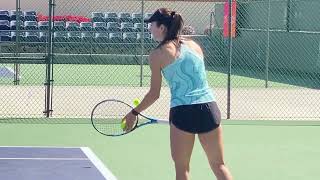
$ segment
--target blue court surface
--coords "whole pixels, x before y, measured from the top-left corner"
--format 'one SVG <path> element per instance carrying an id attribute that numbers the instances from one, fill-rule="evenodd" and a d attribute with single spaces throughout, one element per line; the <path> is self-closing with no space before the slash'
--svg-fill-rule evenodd
<path id="1" fill-rule="evenodd" d="M 0 147 L 0 179 L 3 180 L 90 180 L 88 179 L 97 180 L 116 180 L 115 176 L 112 174 L 88 147 Z"/>

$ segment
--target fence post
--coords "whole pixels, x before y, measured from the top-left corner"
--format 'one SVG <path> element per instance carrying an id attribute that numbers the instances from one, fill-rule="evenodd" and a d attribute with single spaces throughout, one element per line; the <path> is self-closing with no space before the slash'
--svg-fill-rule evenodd
<path id="1" fill-rule="evenodd" d="M 266 56 L 266 60 L 265 77 L 265 88 L 268 88 L 269 86 L 269 64 L 270 56 L 269 58 L 270 54 L 270 19 L 271 13 L 270 15 L 271 11 L 271 4 L 270 0 L 268 2 L 268 12 L 267 29 L 267 41 Z"/>
<path id="2" fill-rule="evenodd" d="M 144 86 L 143 85 L 143 62 L 144 58 L 143 60 L 144 50 L 144 38 L 145 34 L 144 29 L 144 0 L 141 0 L 141 12 L 142 16 L 141 20 L 142 26 L 142 30 L 141 34 L 143 38 L 141 38 L 141 60 L 140 64 L 141 62 L 140 67 L 140 87 Z"/>
<path id="3" fill-rule="evenodd" d="M 47 57 L 46 60 L 46 70 L 45 95 L 45 109 L 44 114 L 45 112 L 46 117 L 48 117 L 51 115 L 52 115 L 52 81 L 52 65 L 51 67 L 52 59 L 52 23 L 53 25 L 52 18 L 54 17 L 52 17 L 54 5 L 54 0 L 49 0 L 49 20 L 48 39 Z"/>
<path id="4" fill-rule="evenodd" d="M 228 40 L 229 58 L 228 72 L 227 87 L 227 119 L 230 119 L 231 107 L 231 80 L 232 62 L 232 26 L 232 3 L 236 3 L 235 2 L 234 0 L 228 0 L 228 36 Z"/>
<path id="5" fill-rule="evenodd" d="M 20 41 L 20 37 L 19 39 L 20 33 L 20 15 L 21 9 L 20 0 L 16 0 L 16 52 L 14 54 L 15 57 L 19 57 Z M 20 73 L 20 64 L 15 63 L 14 66 L 14 85 L 19 85 L 20 77 L 19 79 Z"/>

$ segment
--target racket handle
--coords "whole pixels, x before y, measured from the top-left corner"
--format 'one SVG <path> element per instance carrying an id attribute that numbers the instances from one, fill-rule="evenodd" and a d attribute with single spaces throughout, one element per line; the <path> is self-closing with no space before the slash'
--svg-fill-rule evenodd
<path id="1" fill-rule="evenodd" d="M 134 108 L 133 110 L 132 108 L 131 113 L 136 116 L 139 115 L 139 111 L 138 113 Z"/>

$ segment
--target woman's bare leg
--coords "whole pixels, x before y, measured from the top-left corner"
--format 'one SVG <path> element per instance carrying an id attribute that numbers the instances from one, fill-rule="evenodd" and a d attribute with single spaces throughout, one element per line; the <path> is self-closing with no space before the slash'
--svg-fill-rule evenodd
<path id="1" fill-rule="evenodd" d="M 232 176 L 225 164 L 223 150 L 223 146 L 222 127 L 220 126 L 217 128 L 207 133 L 199 134 L 198 136 L 201 144 L 207 156 L 210 165 L 217 179 L 218 180 L 232 180 Z"/>
<path id="2" fill-rule="evenodd" d="M 173 125 L 171 123 L 170 131 L 171 151 L 172 158 L 174 162 L 175 166 L 176 174 L 176 180 L 189 180 L 189 173 L 190 167 L 189 165 L 192 152 L 194 144 L 195 136 L 196 135 L 181 130 L 177 128 Z"/>

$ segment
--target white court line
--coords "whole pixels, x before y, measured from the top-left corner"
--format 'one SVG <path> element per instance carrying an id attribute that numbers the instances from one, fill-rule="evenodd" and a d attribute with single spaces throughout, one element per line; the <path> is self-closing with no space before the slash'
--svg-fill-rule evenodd
<path id="1" fill-rule="evenodd" d="M 5 148 L 49 148 L 64 149 L 69 149 L 67 148 L 76 149 L 82 149 L 78 147 L 71 147 L 73 146 L 67 147 L 69 146 L 64 147 L 54 146 L 0 146 L 1 149 L 2 147 Z"/>
<path id="2" fill-rule="evenodd" d="M 86 147 L 81 147 L 81 149 L 84 153 L 91 161 L 96 167 L 104 177 L 108 180 L 117 180 L 117 179 L 112 173 L 101 161 L 91 150 L 90 148 Z"/>
<path id="3" fill-rule="evenodd" d="M 85 158 L 0 158 L 0 160 L 43 160 L 62 161 L 62 160 L 65 161 L 87 161 L 91 159 Z"/>
<path id="4" fill-rule="evenodd" d="M 112 173 L 91 150 L 89 147 L 64 147 L 46 146 L 0 146 L 0 148 L 11 148 L 9 147 L 16 148 L 49 148 L 66 149 L 70 148 L 81 149 L 82 151 L 88 158 L 0 158 L 0 160 L 68 160 L 73 161 L 71 160 L 87 161 L 91 161 L 103 176 L 108 180 L 117 180 L 117 179 Z"/>

